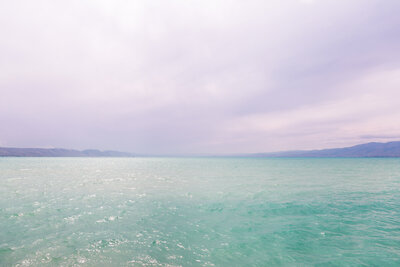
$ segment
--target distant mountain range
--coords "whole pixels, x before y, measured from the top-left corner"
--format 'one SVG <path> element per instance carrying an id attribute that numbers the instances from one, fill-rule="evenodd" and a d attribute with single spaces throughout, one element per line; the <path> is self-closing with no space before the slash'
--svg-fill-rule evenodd
<path id="1" fill-rule="evenodd" d="M 396 142 L 380 143 L 375 142 L 357 145 L 349 147 L 317 150 L 297 151 L 290 151 L 267 153 L 258 153 L 250 154 L 232 155 L 230 156 L 263 157 L 316 157 L 314 158 L 321 157 L 400 157 L 400 141 L 394 141 Z M 0 147 L 0 157 L 134 157 L 135 154 L 124 152 L 114 151 L 86 150 L 77 150 L 57 148 L 50 149 L 42 148 L 18 148 Z"/>
<path id="2" fill-rule="evenodd" d="M 318 150 L 296 151 L 289 151 L 270 153 L 263 153 L 249 154 L 245 156 L 254 157 L 400 157 L 400 141 L 394 141 L 396 142 L 380 143 L 374 142 L 352 146 L 350 147 Z"/>
<path id="3" fill-rule="evenodd" d="M 44 148 L 18 148 L 0 147 L 0 157 L 133 157 L 134 155 L 130 153 L 115 151 L 104 151 L 89 149 L 91 150 L 77 150 L 57 148 L 48 149 Z"/>

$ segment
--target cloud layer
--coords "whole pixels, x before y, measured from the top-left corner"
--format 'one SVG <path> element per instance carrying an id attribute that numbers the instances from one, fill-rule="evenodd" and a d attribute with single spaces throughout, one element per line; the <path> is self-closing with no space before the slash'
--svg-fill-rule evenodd
<path id="1" fill-rule="evenodd" d="M 146 153 L 211 153 L 264 152 L 280 150 L 333 147 L 377 140 L 384 141 L 400 138 L 400 2 L 395 0 L 315 1 L 156 1 L 16 1 L 0 4 L 0 146 L 37 147 L 96 148 Z"/>

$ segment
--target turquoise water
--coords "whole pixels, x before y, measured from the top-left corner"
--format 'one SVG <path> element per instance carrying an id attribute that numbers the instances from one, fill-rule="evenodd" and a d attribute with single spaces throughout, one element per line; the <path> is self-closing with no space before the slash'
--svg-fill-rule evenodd
<path id="1" fill-rule="evenodd" d="M 400 159 L 261 159 L 239 158 L 0 158 L 0 266 L 400 266 Z"/>

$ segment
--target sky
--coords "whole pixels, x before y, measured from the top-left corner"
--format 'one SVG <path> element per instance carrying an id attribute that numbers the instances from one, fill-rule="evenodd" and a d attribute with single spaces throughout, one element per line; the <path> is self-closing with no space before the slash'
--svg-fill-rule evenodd
<path id="1" fill-rule="evenodd" d="M 400 140 L 400 0 L 248 0 L 151 0 L 147 1 L 123 0 L 77 0 L 63 1 L 47 0 L 27 1 L 0 1 L 0 146 L 115 150 L 151 154 L 218 154 L 263 152 L 340 147 L 375 141 L 382 142 Z"/>

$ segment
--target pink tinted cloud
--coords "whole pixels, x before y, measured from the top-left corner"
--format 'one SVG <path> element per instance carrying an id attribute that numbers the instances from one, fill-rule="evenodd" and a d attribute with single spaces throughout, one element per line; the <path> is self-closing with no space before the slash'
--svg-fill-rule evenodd
<path id="1" fill-rule="evenodd" d="M 95 1 L 70 1 L 63 3 L 43 0 L 38 2 L 18 1 L 3 3 L 0 12 L 0 125 L 0 146 L 90 148 L 111 149 L 147 153 L 202 153 L 263 152 L 275 150 L 324 147 L 375 140 L 374 136 L 400 136 L 400 129 L 393 126 L 400 113 L 400 103 L 397 96 L 399 63 L 400 25 L 398 1 L 296 1 L 203 1 Z"/>

